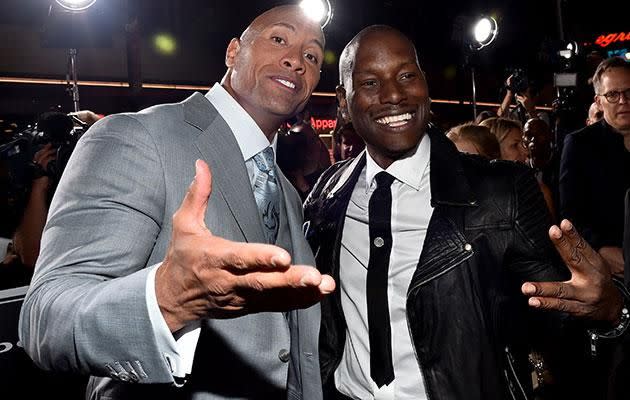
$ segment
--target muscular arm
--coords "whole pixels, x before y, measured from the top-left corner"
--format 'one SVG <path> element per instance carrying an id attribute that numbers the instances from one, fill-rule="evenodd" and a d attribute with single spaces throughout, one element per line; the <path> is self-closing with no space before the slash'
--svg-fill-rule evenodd
<path id="1" fill-rule="evenodd" d="M 25 300 L 20 322 L 20 337 L 28 354 L 42 367 L 108 376 L 110 372 L 107 367 L 118 363 L 140 363 L 149 374 L 148 382 L 171 382 L 172 376 L 151 332 L 145 298 L 146 266 L 163 221 L 164 184 L 159 157 L 150 134 L 135 120 L 124 115 L 97 122 L 81 139 L 67 165 L 52 202 L 48 220 L 42 239 L 40 256 L 30 289 Z"/>

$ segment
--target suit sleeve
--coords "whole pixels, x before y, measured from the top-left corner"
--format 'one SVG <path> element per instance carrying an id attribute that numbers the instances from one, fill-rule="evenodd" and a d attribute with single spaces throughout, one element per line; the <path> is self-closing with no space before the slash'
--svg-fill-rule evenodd
<path id="1" fill-rule="evenodd" d="M 148 131 L 132 116 L 113 116 L 99 121 L 82 137 L 68 163 L 53 199 L 42 239 L 41 250 L 32 282 L 22 309 L 19 331 L 25 350 L 40 367 L 110 377 L 124 381 L 139 381 L 149 383 L 171 383 L 173 379 L 166 357 L 160 353 L 152 330 L 146 302 L 147 263 L 163 221 L 165 194 L 164 176 L 158 151 Z"/>

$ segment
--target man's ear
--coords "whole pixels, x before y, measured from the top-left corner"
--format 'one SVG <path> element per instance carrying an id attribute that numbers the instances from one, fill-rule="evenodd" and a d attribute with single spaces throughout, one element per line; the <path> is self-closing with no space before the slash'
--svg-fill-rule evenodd
<path id="1" fill-rule="evenodd" d="M 240 50 L 240 40 L 236 38 L 233 38 L 230 42 L 228 46 L 226 51 L 225 62 L 226 67 L 231 68 L 234 64 L 234 60 L 236 56 Z"/>
<path id="2" fill-rule="evenodd" d="M 346 91 L 343 85 L 338 85 L 336 88 L 336 96 L 341 114 L 344 120 L 344 124 L 352 121 L 351 120 L 348 110 L 346 95 Z"/>
<path id="3" fill-rule="evenodd" d="M 601 112 L 603 112 L 602 101 L 602 97 L 604 96 L 595 95 L 594 97 L 594 101 L 597 107 L 597 110 Z"/>

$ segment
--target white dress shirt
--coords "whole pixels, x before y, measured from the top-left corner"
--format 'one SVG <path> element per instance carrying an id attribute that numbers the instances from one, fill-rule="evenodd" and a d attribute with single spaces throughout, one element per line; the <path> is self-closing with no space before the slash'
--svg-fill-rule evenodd
<path id="1" fill-rule="evenodd" d="M 191 372 L 194 355 L 200 332 L 200 325 L 198 321 L 190 324 L 178 332 L 177 339 L 171 333 L 162 315 L 158 305 L 155 290 L 155 273 L 160 264 L 153 266 L 147 277 L 146 288 L 146 300 L 153 331 L 161 351 L 169 362 L 174 377 L 183 378 Z M 217 83 L 207 92 L 206 97 L 212 104 L 231 129 L 241 151 L 250 180 L 252 189 L 256 178 L 256 168 L 252 157 L 270 145 L 269 141 L 262 131 L 251 117 L 221 85 Z M 274 150 L 274 160 L 276 151 L 277 135 L 271 144 Z"/>
<path id="2" fill-rule="evenodd" d="M 366 290 L 366 282 L 369 259 L 369 240 L 368 209 L 369 200 L 376 187 L 375 175 L 384 170 L 366 153 L 367 162 L 352 193 L 346 214 L 341 244 L 340 263 L 340 278 L 341 302 L 347 326 L 345 346 L 341 362 L 334 375 L 336 387 L 342 393 L 352 398 L 365 400 L 376 399 L 414 400 L 427 398 L 422 375 L 411 340 L 406 313 L 407 292 L 422 250 L 428 226 L 433 210 L 430 204 L 430 138 L 425 134 L 418 146 L 408 157 L 395 161 L 385 171 L 395 177 L 391 187 L 392 197 L 391 221 L 392 245 L 388 276 L 388 301 L 390 316 L 393 363 L 395 378 L 389 385 L 384 385 L 379 389 L 370 376 L 370 358 Z"/>

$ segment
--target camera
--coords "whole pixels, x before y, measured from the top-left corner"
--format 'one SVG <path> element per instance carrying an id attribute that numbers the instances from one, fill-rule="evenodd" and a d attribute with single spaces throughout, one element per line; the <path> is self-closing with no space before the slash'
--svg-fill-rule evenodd
<path id="1" fill-rule="evenodd" d="M 48 176 L 51 180 L 54 188 L 57 184 L 74 149 L 78 140 L 87 128 L 84 123 L 66 114 L 59 112 L 47 112 L 40 115 L 36 124 L 30 126 L 14 135 L 8 142 L 0 146 L 0 161 L 8 171 L 10 190 L 19 195 L 25 195 L 30 188 L 32 179 L 42 176 Z M 56 152 L 56 157 L 47 164 L 46 168 L 34 163 L 33 159 L 36 153 L 49 143 Z"/>
<path id="2" fill-rule="evenodd" d="M 33 137 L 31 155 L 31 160 L 35 153 L 49 143 L 56 151 L 56 157 L 48 163 L 45 170 L 35 171 L 35 173 L 48 176 L 56 182 L 60 179 L 61 175 L 78 140 L 84 131 L 84 126 L 74 118 L 66 114 L 58 112 L 48 112 L 40 115 L 37 124 L 37 134 Z M 31 165 L 32 168 L 42 168 L 38 165 Z"/>
<path id="3" fill-rule="evenodd" d="M 512 71 L 511 75 L 510 84 L 505 86 L 506 88 L 517 94 L 521 94 L 526 91 L 529 86 L 529 80 L 526 72 L 523 69 L 517 68 Z"/>

